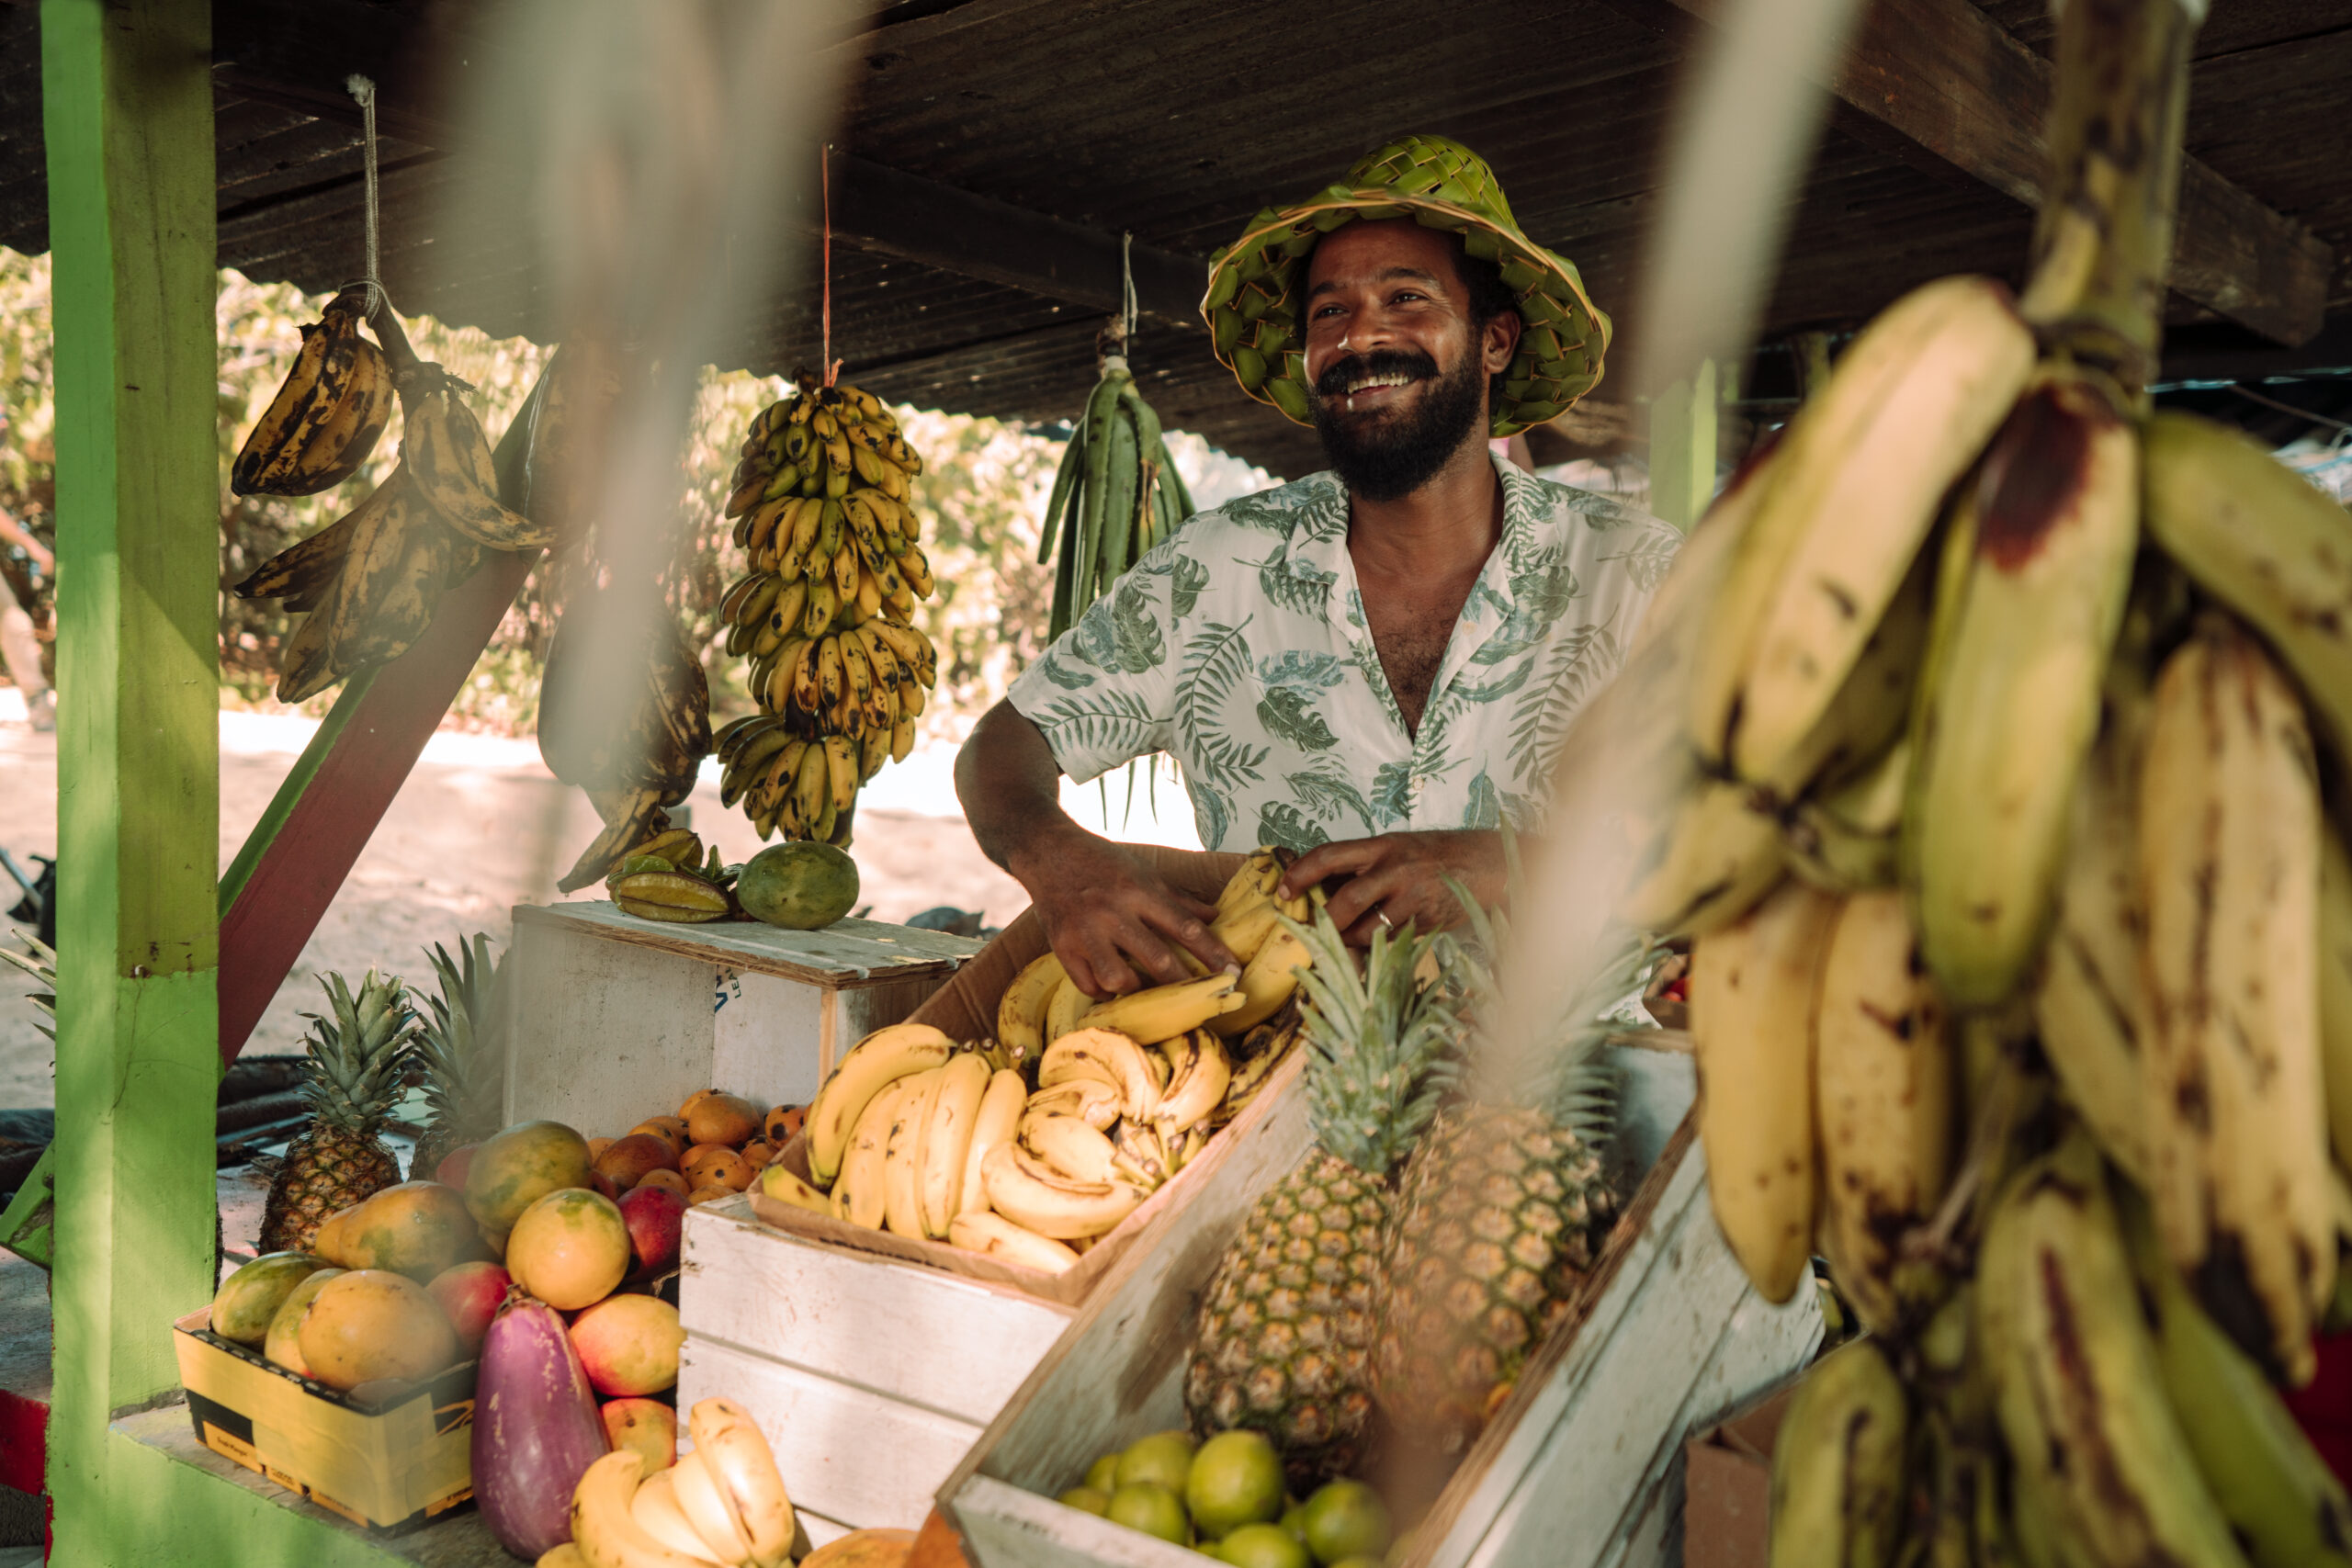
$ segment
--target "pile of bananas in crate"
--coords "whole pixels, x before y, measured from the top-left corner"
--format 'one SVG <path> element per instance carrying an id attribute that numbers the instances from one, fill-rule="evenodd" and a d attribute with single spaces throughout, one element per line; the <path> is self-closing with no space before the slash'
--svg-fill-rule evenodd
<path id="1" fill-rule="evenodd" d="M 474 573 L 485 550 L 537 549 L 549 542 L 553 533 L 500 503 L 489 442 L 464 398 L 472 389 L 435 364 L 419 362 L 395 333 L 394 363 L 359 333 L 369 294 L 362 287 L 335 296 L 305 334 L 295 366 L 232 466 L 232 488 L 237 494 L 311 495 L 331 489 L 356 474 L 386 427 L 396 390 L 404 414 L 401 462 L 389 479 L 349 513 L 275 557 L 234 588 L 242 598 L 278 598 L 288 611 L 304 615 L 281 652 L 278 698 L 300 703 L 356 672 L 397 659 L 424 635 L 446 591 Z M 381 332 L 397 326 L 388 308 L 374 318 Z"/>
<path id="2" fill-rule="evenodd" d="M 915 604 L 934 590 L 909 497 L 922 463 L 878 398 L 848 385 L 826 386 L 803 374 L 798 392 L 763 410 L 746 435 L 727 510 L 752 569 L 721 601 L 729 654 L 751 659 L 749 687 L 762 712 L 728 725 L 713 739 L 723 764 L 722 800 L 741 803 L 760 833 L 848 844 L 857 789 L 888 761 L 904 761 L 937 673 L 935 649 L 910 622 Z"/>
<path id="3" fill-rule="evenodd" d="M 2239 1568 L 2352 1562 L 2352 1506 L 2276 1392 L 2313 1376 L 2315 1331 L 2352 1325 L 2352 865 L 2344 850 L 2352 727 L 2352 516 L 2234 431 L 2149 403 L 2191 25 L 2174 0 L 2132 0 L 2062 17 L 2052 190 L 2022 299 L 1981 278 L 1934 282 L 1892 306 L 1853 343 L 1825 388 L 1697 529 L 1645 631 L 1656 667 L 1674 669 L 1701 785 L 1668 814 L 1629 916 L 1692 936 L 1690 996 L 1711 1194 L 1722 1232 L 1760 1294 L 1789 1299 L 1817 1248 L 1867 1333 L 1807 1376 L 1776 1439 L 1773 1562 L 1984 1562 Z"/>

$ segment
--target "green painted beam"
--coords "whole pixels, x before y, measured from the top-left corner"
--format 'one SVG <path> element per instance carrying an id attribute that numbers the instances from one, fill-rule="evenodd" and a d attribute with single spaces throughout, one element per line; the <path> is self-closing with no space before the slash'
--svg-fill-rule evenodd
<path id="1" fill-rule="evenodd" d="M 1713 360 L 1702 361 L 1693 376 L 1676 382 L 1651 400 L 1649 461 L 1652 513 L 1687 532 L 1713 499 L 1719 422 L 1718 367 Z"/>
<path id="2" fill-rule="evenodd" d="M 214 1269 L 213 1110 L 217 1079 L 218 583 L 213 120 L 209 0 L 41 0 L 40 32 L 56 357 L 60 905 L 54 1306 L 56 1372 L 49 1438 L 56 1562 L 72 1564 L 171 1561 L 187 1526 L 141 1506 L 107 1434 L 112 1415 L 168 1397 L 177 1385 L 167 1323 L 209 1297 Z"/>

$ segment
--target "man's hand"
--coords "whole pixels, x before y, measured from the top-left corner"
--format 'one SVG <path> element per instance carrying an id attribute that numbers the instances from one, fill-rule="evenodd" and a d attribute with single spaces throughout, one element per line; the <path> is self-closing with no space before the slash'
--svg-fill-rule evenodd
<path id="1" fill-rule="evenodd" d="M 1453 830 L 1396 833 L 1323 844 L 1300 856 L 1284 874 L 1280 893 L 1287 898 L 1336 876 L 1347 879 L 1327 899 L 1330 918 L 1351 945 L 1366 946 L 1385 918 L 1396 928 L 1416 920 L 1423 932 L 1453 927 L 1464 919 L 1462 906 L 1443 880 L 1450 875 L 1464 884 L 1480 904 L 1490 907 L 1502 900 L 1507 876 L 1500 834 L 1495 831 Z"/>
<path id="2" fill-rule="evenodd" d="M 1181 982 L 1193 977 L 1178 951 L 1188 950 L 1212 973 L 1238 964 L 1229 952 L 1208 931 L 1215 907 L 1181 893 L 1118 846 L 1072 825 L 1010 867 L 1028 889 L 1054 950 L 1078 988 L 1099 999 L 1158 984 Z"/>

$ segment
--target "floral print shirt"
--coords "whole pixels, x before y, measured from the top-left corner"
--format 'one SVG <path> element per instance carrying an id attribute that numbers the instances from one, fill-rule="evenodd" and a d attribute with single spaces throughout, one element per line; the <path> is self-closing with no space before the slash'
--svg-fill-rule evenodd
<path id="1" fill-rule="evenodd" d="M 1180 762 L 1205 848 L 1244 852 L 1262 842 L 1295 848 L 1406 829 L 1539 828 L 1555 750 L 1570 719 L 1620 665 L 1634 626 L 1682 540 L 1672 526 L 1608 498 L 1544 480 L 1497 457 L 1505 505 L 1500 536 L 1458 618 L 1416 734 L 1408 733 L 1368 630 L 1348 544 L 1349 501 L 1336 474 L 1322 472 L 1195 516 L 1148 553 L 1012 685 L 1009 700 L 1042 731 L 1064 773 L 1082 784 L 1135 757 L 1166 750 Z"/>

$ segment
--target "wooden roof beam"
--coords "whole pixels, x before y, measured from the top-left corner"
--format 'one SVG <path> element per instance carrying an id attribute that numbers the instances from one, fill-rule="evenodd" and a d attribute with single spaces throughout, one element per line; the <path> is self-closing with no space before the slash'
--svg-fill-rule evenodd
<path id="1" fill-rule="evenodd" d="M 1834 80 L 1824 84 L 1838 98 L 1838 126 L 1932 173 L 1964 176 L 2038 208 L 2046 172 L 2041 131 L 2054 91 L 2054 68 L 1968 0 L 1871 0 Z M 2279 344 L 2298 344 L 2320 330 L 2334 257 L 2326 243 L 2191 156 L 2184 164 L 2170 287 L 2183 296 Z M 1685 33 L 1688 18 L 1713 26 L 1729 0 L 1608 0 L 1614 9 L 1663 33 Z"/>

